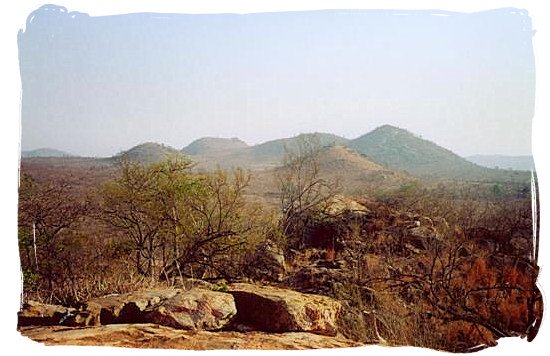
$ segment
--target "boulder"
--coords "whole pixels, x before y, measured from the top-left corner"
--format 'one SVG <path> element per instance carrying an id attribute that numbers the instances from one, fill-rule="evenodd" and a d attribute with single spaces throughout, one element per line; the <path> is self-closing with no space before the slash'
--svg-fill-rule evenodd
<path id="1" fill-rule="evenodd" d="M 417 254 L 429 249 L 434 240 L 439 240 L 435 229 L 427 224 L 421 225 L 420 221 L 416 220 L 412 223 L 408 223 L 411 224 L 405 229 L 406 237 L 404 241 L 404 247 L 409 251 Z"/>
<path id="2" fill-rule="evenodd" d="M 45 304 L 33 301 L 29 301 L 23 305 L 23 308 L 18 313 L 18 326 L 29 326 L 31 325 L 36 326 L 55 325 L 63 323 L 67 317 L 75 312 L 75 309 L 57 305 Z"/>
<path id="3" fill-rule="evenodd" d="M 216 330 L 220 329 L 230 322 L 237 312 L 234 300 L 231 294 L 196 288 L 186 291 L 180 291 L 174 296 L 148 309 L 145 315 L 144 321 L 178 329 L 195 330 Z"/>
<path id="4" fill-rule="evenodd" d="M 337 334 L 337 320 L 341 307 L 340 303 L 331 298 L 318 295 L 306 294 L 286 289 L 268 286 L 258 286 L 250 284 L 237 283 L 229 286 L 229 291 L 234 297 L 238 313 L 233 325 L 246 325 L 255 330 L 270 332 L 296 332 L 301 331 L 324 335 L 333 336 Z"/>
<path id="5" fill-rule="evenodd" d="M 426 239 L 431 239 L 436 237 L 436 234 L 434 229 L 430 227 L 426 226 L 418 225 L 413 225 L 412 227 L 408 228 L 408 232 L 410 236 Z"/>
<path id="6" fill-rule="evenodd" d="M 341 261 L 337 262 L 320 260 L 313 265 L 301 267 L 287 277 L 284 281 L 284 285 L 292 289 L 300 292 L 325 295 L 329 295 L 333 293 L 335 283 L 346 283 L 348 279 L 343 269 L 330 267 L 330 269 L 321 265 L 332 263 L 337 266 L 340 266 Z"/>
<path id="7" fill-rule="evenodd" d="M 283 249 L 270 240 L 266 240 L 259 244 L 255 251 L 251 261 L 247 268 L 247 274 L 257 280 L 272 281 L 281 281 L 286 273 L 286 267 L 284 253 Z"/>
<path id="8" fill-rule="evenodd" d="M 90 300 L 85 304 L 84 308 L 73 316 L 73 318 L 64 325 L 79 325 L 90 326 L 114 324 L 139 323 L 148 322 L 180 329 L 194 329 L 215 330 L 220 329 L 229 322 L 236 312 L 234 300 L 230 294 L 212 291 L 207 289 L 193 288 L 189 290 L 169 288 L 139 291 L 131 293 L 110 295 Z"/>
<path id="9" fill-rule="evenodd" d="M 325 204 L 324 212 L 330 216 L 340 216 L 346 213 L 351 213 L 358 216 L 366 215 L 370 213 L 369 209 L 363 205 L 354 200 L 345 197 L 339 194 L 338 194 L 328 200 Z"/>

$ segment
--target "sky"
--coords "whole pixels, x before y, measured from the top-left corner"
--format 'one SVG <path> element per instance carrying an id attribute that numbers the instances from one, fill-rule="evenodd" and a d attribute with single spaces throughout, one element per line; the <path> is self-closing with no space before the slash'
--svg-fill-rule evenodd
<path id="1" fill-rule="evenodd" d="M 533 28 L 527 11 L 511 8 L 466 14 L 440 11 L 341 10 L 247 14 L 219 14 L 197 15 L 144 13 L 95 17 L 49 4 L 31 13 L 18 39 L 22 86 L 21 129 L 22 150 L 47 147 L 87 156 L 109 156 L 143 142 L 154 141 L 180 148 L 203 136 L 238 137 L 251 144 L 307 132 L 328 132 L 354 139 L 385 123 L 401 127 L 463 155 L 482 154 L 531 155 L 531 131 L 535 94 L 535 68 L 532 45 Z"/>

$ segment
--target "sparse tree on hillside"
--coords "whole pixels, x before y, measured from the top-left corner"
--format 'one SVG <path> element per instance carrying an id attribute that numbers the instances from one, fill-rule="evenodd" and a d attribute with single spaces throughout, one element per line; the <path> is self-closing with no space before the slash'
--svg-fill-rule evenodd
<path id="1" fill-rule="evenodd" d="M 161 236 L 169 221 L 173 218 L 172 214 L 176 214 L 178 201 L 185 198 L 197 183 L 187 172 L 192 162 L 174 159 L 164 162 L 147 166 L 138 163 L 126 162 L 122 164 L 120 175 L 117 179 L 105 185 L 103 189 L 103 209 L 105 219 L 113 226 L 123 232 L 133 244 L 135 266 L 138 272 L 143 275 L 153 276 L 158 249 L 165 248 L 166 242 Z"/>
<path id="2" fill-rule="evenodd" d="M 163 273 L 167 276 L 182 275 L 203 278 L 207 278 L 208 273 L 228 278 L 232 278 L 231 266 L 237 264 L 231 260 L 233 253 L 242 247 L 260 226 L 256 221 L 260 215 L 258 209 L 249 207 L 244 198 L 244 193 L 251 176 L 240 170 L 235 170 L 231 176 L 220 170 L 201 177 L 201 187 L 193 192 L 180 208 L 181 214 L 172 222 L 176 228 L 172 230 L 178 234 L 177 239 L 182 242 L 178 254 L 174 260 Z"/>
<path id="3" fill-rule="evenodd" d="M 313 218 L 321 216 L 327 207 L 326 203 L 334 197 L 338 190 L 337 184 L 321 177 L 319 157 L 322 148 L 318 139 L 314 137 L 300 137 L 295 150 L 288 150 L 283 162 L 283 167 L 278 171 L 277 178 L 280 191 L 280 206 L 282 214 L 281 227 L 284 235 L 291 240 L 291 245 L 300 246 L 304 240 L 307 226 Z"/>
<path id="4" fill-rule="evenodd" d="M 218 276 L 230 277 L 233 272 L 230 267 L 234 261 L 228 260 L 247 240 L 253 229 L 257 227 L 256 221 L 259 211 L 249 208 L 244 199 L 244 191 L 251 177 L 238 169 L 231 176 L 222 171 L 206 174 L 196 174 L 189 171 L 191 162 L 171 159 L 163 162 L 146 166 L 135 163 L 125 163 L 122 167 L 120 177 L 105 186 L 103 192 L 104 216 L 110 224 L 120 230 L 132 244 L 136 269 L 140 274 L 156 278 L 167 278 L 180 276 L 204 278 L 209 273 Z"/>
<path id="5" fill-rule="evenodd" d="M 68 183 L 61 181 L 54 181 L 47 183 L 37 183 L 29 175 L 22 175 L 19 190 L 19 241 L 24 279 L 25 284 L 33 283 L 35 288 L 42 288 L 42 282 L 46 283 L 46 288 L 51 291 L 55 283 L 64 281 L 70 272 L 72 259 L 64 253 L 66 246 L 71 241 L 65 241 L 67 231 L 74 227 L 86 216 L 92 211 L 92 205 L 88 199 L 79 197 Z"/>

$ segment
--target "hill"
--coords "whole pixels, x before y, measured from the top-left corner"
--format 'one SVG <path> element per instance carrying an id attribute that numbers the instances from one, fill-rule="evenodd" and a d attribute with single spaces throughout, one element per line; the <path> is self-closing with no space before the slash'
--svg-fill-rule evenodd
<path id="1" fill-rule="evenodd" d="M 60 150 L 49 148 L 40 148 L 38 149 L 21 151 L 21 158 L 47 157 L 71 157 L 74 156 L 66 152 Z"/>
<path id="2" fill-rule="evenodd" d="M 229 168 L 238 167 L 255 170 L 267 169 L 279 166 L 288 150 L 292 151 L 297 149 L 302 141 L 306 140 L 315 142 L 322 146 L 326 147 L 336 145 L 345 145 L 349 140 L 336 135 L 325 133 L 310 133 L 306 134 L 302 134 L 289 138 L 278 139 L 262 143 L 257 145 L 244 147 L 238 144 L 232 143 L 233 149 L 219 150 L 197 150 L 193 148 L 186 147 L 183 151 L 190 154 L 191 158 L 197 162 L 200 169 L 211 169 L 218 166 L 225 169 Z M 204 138 L 194 142 L 201 143 L 193 146 L 195 147 L 204 146 L 203 142 L 212 142 L 211 139 Z M 228 142 L 223 141 L 224 145 Z"/>
<path id="3" fill-rule="evenodd" d="M 148 142 L 136 146 L 126 151 L 124 151 L 112 157 L 112 160 L 119 161 L 132 161 L 147 164 L 158 162 L 169 157 L 185 157 L 184 154 L 172 147 L 156 143 Z"/>
<path id="4" fill-rule="evenodd" d="M 529 171 L 535 168 L 533 157 L 529 155 L 519 156 L 493 155 L 471 155 L 473 156 L 464 157 L 469 161 L 484 167 L 493 168 L 499 168 L 515 170 L 520 170 Z"/>
<path id="5" fill-rule="evenodd" d="M 393 171 L 372 161 L 367 157 L 341 145 L 328 146 L 321 150 L 317 158 L 319 166 L 319 176 L 323 178 L 337 183 L 345 195 L 357 195 L 372 194 L 377 195 L 396 190 L 404 184 L 416 181 L 416 178 L 405 173 Z M 249 190 L 249 194 L 262 196 L 273 203 L 278 203 L 278 182 L 276 178 L 282 167 L 278 166 L 273 168 L 254 172 Z"/>
<path id="6" fill-rule="evenodd" d="M 333 168 L 326 170 L 343 174 L 362 170 L 372 172 L 395 172 L 407 173 L 417 177 L 485 182 L 530 183 L 530 172 L 525 171 L 487 168 L 481 165 L 529 169 L 528 163 L 532 163 L 532 157 L 478 156 L 469 158 L 482 164 L 474 163 L 433 142 L 424 139 L 406 130 L 387 124 L 353 140 L 327 133 L 307 133 L 288 138 L 278 139 L 251 146 L 237 138 L 223 138 L 205 137 L 194 141 L 180 151 L 172 147 L 152 142 L 141 144 L 105 160 L 110 161 L 127 160 L 148 163 L 156 162 L 171 156 L 187 156 L 197 163 L 196 170 L 211 170 L 216 168 L 229 169 L 238 167 L 252 171 L 271 170 L 280 166 L 287 151 L 296 151 L 303 142 L 312 142 L 326 148 L 333 147 L 324 153 L 326 163 Z M 65 158 L 68 154 L 58 150 L 42 149 L 22 152 L 22 157 L 37 157 L 37 155 Z M 351 174 L 352 178 L 358 174 Z"/>
<path id="7" fill-rule="evenodd" d="M 237 139 L 225 139 L 205 138 L 197 140 L 182 150 L 190 155 L 192 159 L 198 163 L 197 169 L 209 170 L 219 167 L 225 169 L 237 167 L 253 170 L 268 170 L 280 166 L 287 151 L 296 151 L 302 141 L 315 142 L 323 147 L 341 146 L 340 153 L 344 146 L 364 156 L 364 158 L 383 167 L 389 171 L 397 171 L 406 172 L 418 177 L 428 178 L 493 182 L 530 182 L 530 175 L 526 172 L 486 168 L 471 162 L 463 158 L 449 150 L 422 138 L 406 130 L 389 125 L 384 125 L 353 140 L 349 140 L 333 134 L 323 133 L 301 134 L 295 137 L 272 140 L 253 146 L 245 146 L 245 143 Z M 348 154 L 347 159 L 354 161 Z M 339 170 L 345 172 L 344 167 Z"/>
<path id="8" fill-rule="evenodd" d="M 405 173 L 394 171 L 374 162 L 367 157 L 349 148 L 341 146 L 332 146 L 326 148 L 319 153 L 319 169 L 321 177 L 337 181 L 345 194 L 353 195 L 360 194 L 379 194 L 397 189 L 405 183 L 416 180 L 417 179 Z"/>
<path id="9" fill-rule="evenodd" d="M 249 147 L 245 142 L 237 138 L 225 138 L 205 137 L 194 141 L 180 151 L 188 155 L 210 155 L 214 154 L 232 152 L 240 150 Z"/>
<path id="10" fill-rule="evenodd" d="M 264 161 L 280 163 L 287 151 L 294 151 L 298 149 L 300 142 L 307 141 L 313 142 L 325 147 L 337 145 L 346 145 L 349 141 L 342 137 L 333 134 L 316 132 L 314 133 L 301 134 L 290 138 L 279 139 L 266 142 L 252 147 L 251 152 L 254 161 Z"/>
<path id="11" fill-rule="evenodd" d="M 492 181 L 509 181 L 511 174 L 516 175 L 520 172 L 513 173 L 509 171 L 492 169 L 479 166 L 432 142 L 424 139 L 406 130 L 389 125 L 385 125 L 349 142 L 349 147 L 369 157 L 374 161 L 391 169 L 405 171 L 417 176 L 424 177 Z M 522 179 L 530 179 L 526 174 Z"/>
<path id="12" fill-rule="evenodd" d="M 370 157 L 375 161 L 381 164 L 394 169 L 404 170 L 417 175 L 422 175 L 455 174 L 459 171 L 477 169 L 476 165 L 464 159 L 450 151 L 432 142 L 423 139 L 406 130 L 389 125 L 384 125 L 350 142 L 349 146 L 357 151 Z"/>
<path id="13" fill-rule="evenodd" d="M 331 172 L 338 171 L 348 173 L 353 172 L 357 170 L 362 171 L 388 171 L 388 169 L 372 161 L 367 157 L 346 147 L 339 145 L 324 148 L 319 155 L 319 161 L 320 171 Z"/>

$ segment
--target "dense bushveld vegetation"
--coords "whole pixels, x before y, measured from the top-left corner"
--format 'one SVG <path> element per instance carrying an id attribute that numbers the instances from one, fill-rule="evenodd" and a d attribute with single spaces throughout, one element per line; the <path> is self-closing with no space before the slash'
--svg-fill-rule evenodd
<path id="1" fill-rule="evenodd" d="M 85 196 L 80 188 L 59 179 L 40 184 L 27 175 L 23 175 L 20 191 L 19 236 L 24 285 L 24 296 L 65 304 L 73 304 L 95 295 L 132 289 L 144 284 L 184 277 L 208 279 L 219 278 L 235 279 L 241 274 L 243 260 L 260 240 L 271 233 L 272 216 L 259 205 L 245 200 L 243 194 L 250 176 L 239 170 L 229 173 L 218 171 L 207 174 L 190 174 L 191 162 L 171 159 L 162 162 L 148 165 L 127 162 L 121 163 L 116 177 L 98 187 L 91 187 Z"/>
<path id="2" fill-rule="evenodd" d="M 250 174 L 240 170 L 199 173 L 192 171 L 192 162 L 176 158 L 152 164 L 121 162 L 114 174 L 97 181 L 61 174 L 38 180 L 23 170 L 19 195 L 19 244 L 24 286 L 22 298 L 75 306 L 90 297 L 133 290 L 161 284 L 176 284 L 187 278 L 232 281 L 246 279 L 264 283 L 277 283 L 300 291 L 329 295 L 341 301 L 344 307 L 340 322 L 343 335 L 360 341 L 423 346 L 461 352 L 493 344 L 497 338 L 509 336 L 535 337 L 541 319 L 542 301 L 536 283 L 538 272 L 537 262 L 536 217 L 534 228 L 529 186 L 451 182 L 428 185 L 406 184 L 390 194 L 376 196 L 341 197 L 337 183 L 320 177 L 317 161 L 318 145 L 302 141 L 296 152 L 288 154 L 276 175 L 280 201 L 278 208 L 261 202 L 249 190 Z M 283 251 L 286 261 L 283 278 L 266 273 L 266 263 L 256 251 L 267 243 L 274 250 Z"/>

